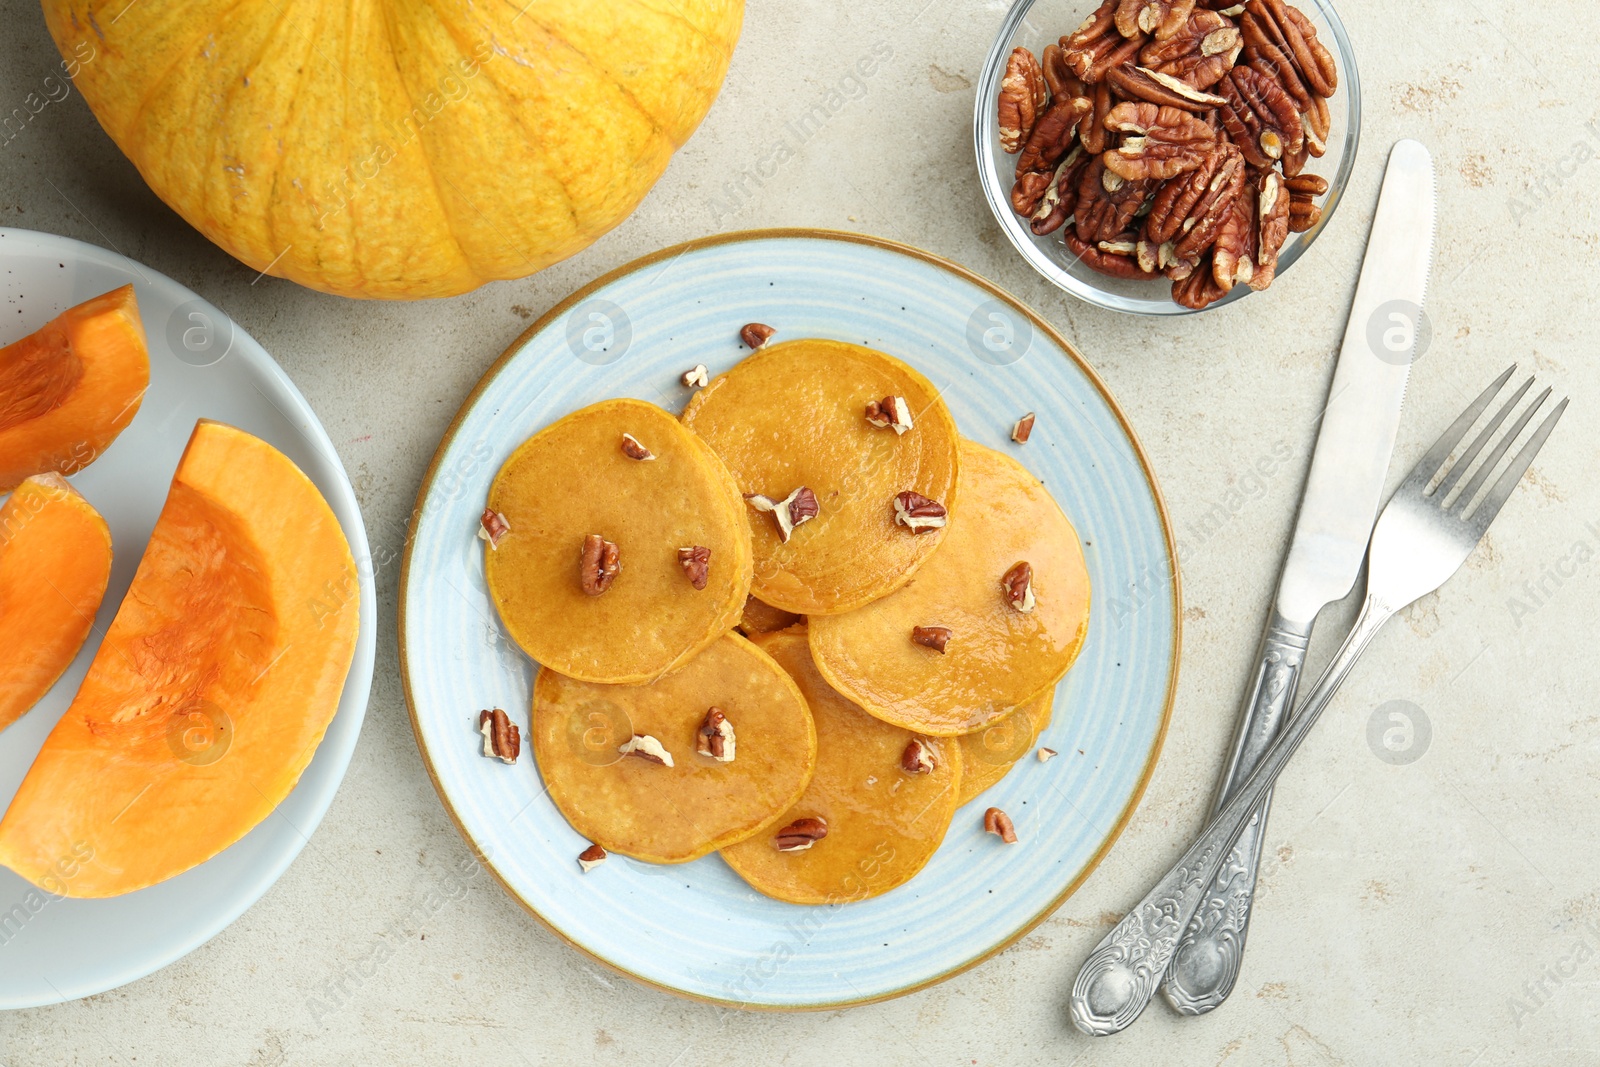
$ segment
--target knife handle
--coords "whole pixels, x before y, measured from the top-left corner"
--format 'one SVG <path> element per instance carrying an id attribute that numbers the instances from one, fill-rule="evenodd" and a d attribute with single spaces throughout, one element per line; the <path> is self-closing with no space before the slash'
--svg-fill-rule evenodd
<path id="1" fill-rule="evenodd" d="M 1240 969 L 1271 795 L 1267 791 L 1240 835 L 1180 941 L 1161 986 L 1162 995 L 1173 1009 L 1184 1015 L 1201 1015 L 1220 1005 L 1232 991 Z M 1246 779 L 1281 728 L 1293 703 L 1313 623 L 1293 623 L 1274 610 L 1261 642 L 1257 667 L 1234 741 L 1233 754 L 1224 771 L 1212 812 L 1220 811 L 1240 783 Z"/>

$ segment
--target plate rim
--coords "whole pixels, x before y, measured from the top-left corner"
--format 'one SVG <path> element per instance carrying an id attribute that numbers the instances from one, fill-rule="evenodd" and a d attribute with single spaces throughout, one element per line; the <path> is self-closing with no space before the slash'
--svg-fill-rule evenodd
<path id="1" fill-rule="evenodd" d="M 142 279 L 147 286 L 166 285 L 217 310 L 266 360 L 258 366 L 264 378 L 274 381 L 310 418 L 302 430 L 319 450 L 324 450 L 337 477 L 334 488 L 354 520 L 353 529 L 334 511 L 355 560 L 359 586 L 357 639 L 346 681 L 365 679 L 352 710 L 355 716 L 349 745 L 335 755 L 335 767 L 325 796 L 317 798 L 304 826 L 297 825 L 285 852 L 260 871 L 260 886 L 252 885 L 221 922 L 181 943 L 178 947 L 139 963 L 112 984 L 82 983 L 43 1000 L 0 1002 L 0 1011 L 28 1010 L 77 1001 L 119 990 L 162 971 L 199 950 L 227 930 L 273 889 L 304 851 L 326 817 L 345 780 L 364 726 L 375 678 L 379 617 L 370 548 L 360 503 L 344 463 L 319 414 L 275 356 L 226 310 L 166 273 L 117 250 L 65 235 L 23 227 L 0 226 L 0 236 L 56 245 L 83 260 L 97 260 L 128 270 L 131 284 Z M 327 741 L 326 732 L 311 756 L 314 761 Z M 289 796 L 300 790 L 305 780 L 304 770 Z M 226 855 L 226 848 L 194 869 Z"/>
<path id="2" fill-rule="evenodd" d="M 423 766 L 452 824 L 478 860 L 510 897 L 562 942 L 613 973 L 672 996 L 719 1007 L 758 1012 L 793 1013 L 836 1010 L 891 1000 L 932 987 L 984 963 L 1020 940 L 1055 912 L 1096 871 L 1124 832 L 1150 784 L 1170 727 L 1181 667 L 1182 624 L 1181 577 L 1175 534 L 1163 494 L 1145 448 L 1108 386 L 1072 343 L 1028 305 L 996 283 L 951 260 L 909 244 L 872 235 L 824 228 L 777 227 L 730 231 L 673 244 L 624 263 L 590 280 L 557 302 L 520 333 L 485 370 L 458 407 L 422 477 L 408 525 L 399 583 L 397 640 L 402 691 Z M 487 389 L 534 336 L 598 290 L 619 279 L 667 259 L 726 244 L 799 238 L 856 244 L 887 251 L 929 264 L 980 288 L 1025 316 L 1035 328 L 1063 349 L 1102 398 L 1132 446 L 1158 514 L 1166 544 L 1172 599 L 1172 647 L 1162 719 L 1135 788 L 1105 838 L 1083 867 L 1058 894 L 1014 932 L 980 954 L 935 975 L 892 990 L 872 995 L 801 1004 L 750 1003 L 692 992 L 636 973 L 597 954 L 556 926 L 509 884 L 479 841 L 469 831 L 443 787 L 424 739 L 412 691 L 407 639 L 407 607 L 412 558 L 420 523 L 444 457 L 465 419 Z"/>

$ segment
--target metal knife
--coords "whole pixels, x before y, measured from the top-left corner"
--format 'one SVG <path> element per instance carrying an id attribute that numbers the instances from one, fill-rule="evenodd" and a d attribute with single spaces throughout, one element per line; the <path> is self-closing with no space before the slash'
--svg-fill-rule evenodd
<path id="1" fill-rule="evenodd" d="M 1435 178 L 1431 155 L 1417 140 L 1400 140 L 1391 151 L 1359 279 L 1292 538 L 1229 759 L 1220 782 L 1213 811 L 1219 810 L 1250 772 L 1283 725 L 1293 700 L 1315 619 L 1324 607 L 1347 596 L 1354 584 L 1370 538 L 1397 433 L 1400 412 L 1418 336 L 1435 228 Z M 1199 1015 L 1214 1009 L 1229 995 L 1239 974 L 1270 800 L 1269 792 L 1234 847 L 1198 914 L 1181 938 L 1160 990 L 1170 1006 L 1182 1014 Z"/>

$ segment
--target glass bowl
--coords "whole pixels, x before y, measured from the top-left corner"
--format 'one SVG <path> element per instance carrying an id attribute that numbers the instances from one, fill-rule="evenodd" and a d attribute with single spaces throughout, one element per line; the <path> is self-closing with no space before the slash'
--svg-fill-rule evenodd
<path id="1" fill-rule="evenodd" d="M 1073 32 L 1097 5 L 1093 0 L 1017 0 L 1009 11 L 988 54 L 979 83 L 974 116 L 975 151 L 982 190 L 1000 226 L 1025 261 L 1054 285 L 1089 303 L 1120 312 L 1151 315 L 1178 315 L 1194 313 L 1171 300 L 1171 283 L 1164 278 L 1149 281 L 1114 278 L 1097 272 L 1075 257 L 1062 240 L 1061 231 L 1042 237 L 1033 234 L 1026 219 L 1015 215 L 1010 205 L 1016 158 L 1000 148 L 996 101 L 1009 55 L 1019 45 L 1041 55 L 1046 46 Z M 1311 21 L 1338 66 L 1338 90 L 1328 103 L 1331 121 L 1325 156 L 1309 160 L 1305 173 L 1321 175 L 1329 182 L 1329 190 L 1320 201 L 1323 211 L 1318 223 L 1304 233 L 1291 233 L 1279 255 L 1277 277 L 1288 272 L 1328 224 L 1342 198 L 1357 152 L 1361 114 L 1359 78 L 1351 43 L 1341 20 L 1327 0 L 1291 0 Z M 1222 307 L 1255 292 L 1241 284 L 1205 310 Z"/>

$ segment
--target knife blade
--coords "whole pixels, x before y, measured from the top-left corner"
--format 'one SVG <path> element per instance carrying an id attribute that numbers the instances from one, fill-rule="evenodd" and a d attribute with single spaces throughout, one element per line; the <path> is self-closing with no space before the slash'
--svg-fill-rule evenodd
<path id="1" fill-rule="evenodd" d="M 1409 372 L 1426 321 L 1422 316 L 1435 230 L 1435 179 L 1431 154 L 1416 140 L 1400 140 L 1391 152 L 1326 406 L 1323 411 L 1299 511 L 1233 745 L 1218 788 L 1213 811 L 1221 808 L 1279 731 L 1292 704 L 1316 617 L 1325 606 L 1348 595 L 1355 583 L 1374 524 L 1397 433 Z M 1241 962 L 1270 798 L 1268 793 L 1236 845 L 1209 897 L 1222 905 L 1204 910 L 1183 934 L 1162 985 L 1162 996 L 1181 1014 L 1200 1015 L 1218 1006 L 1232 990 Z"/>

